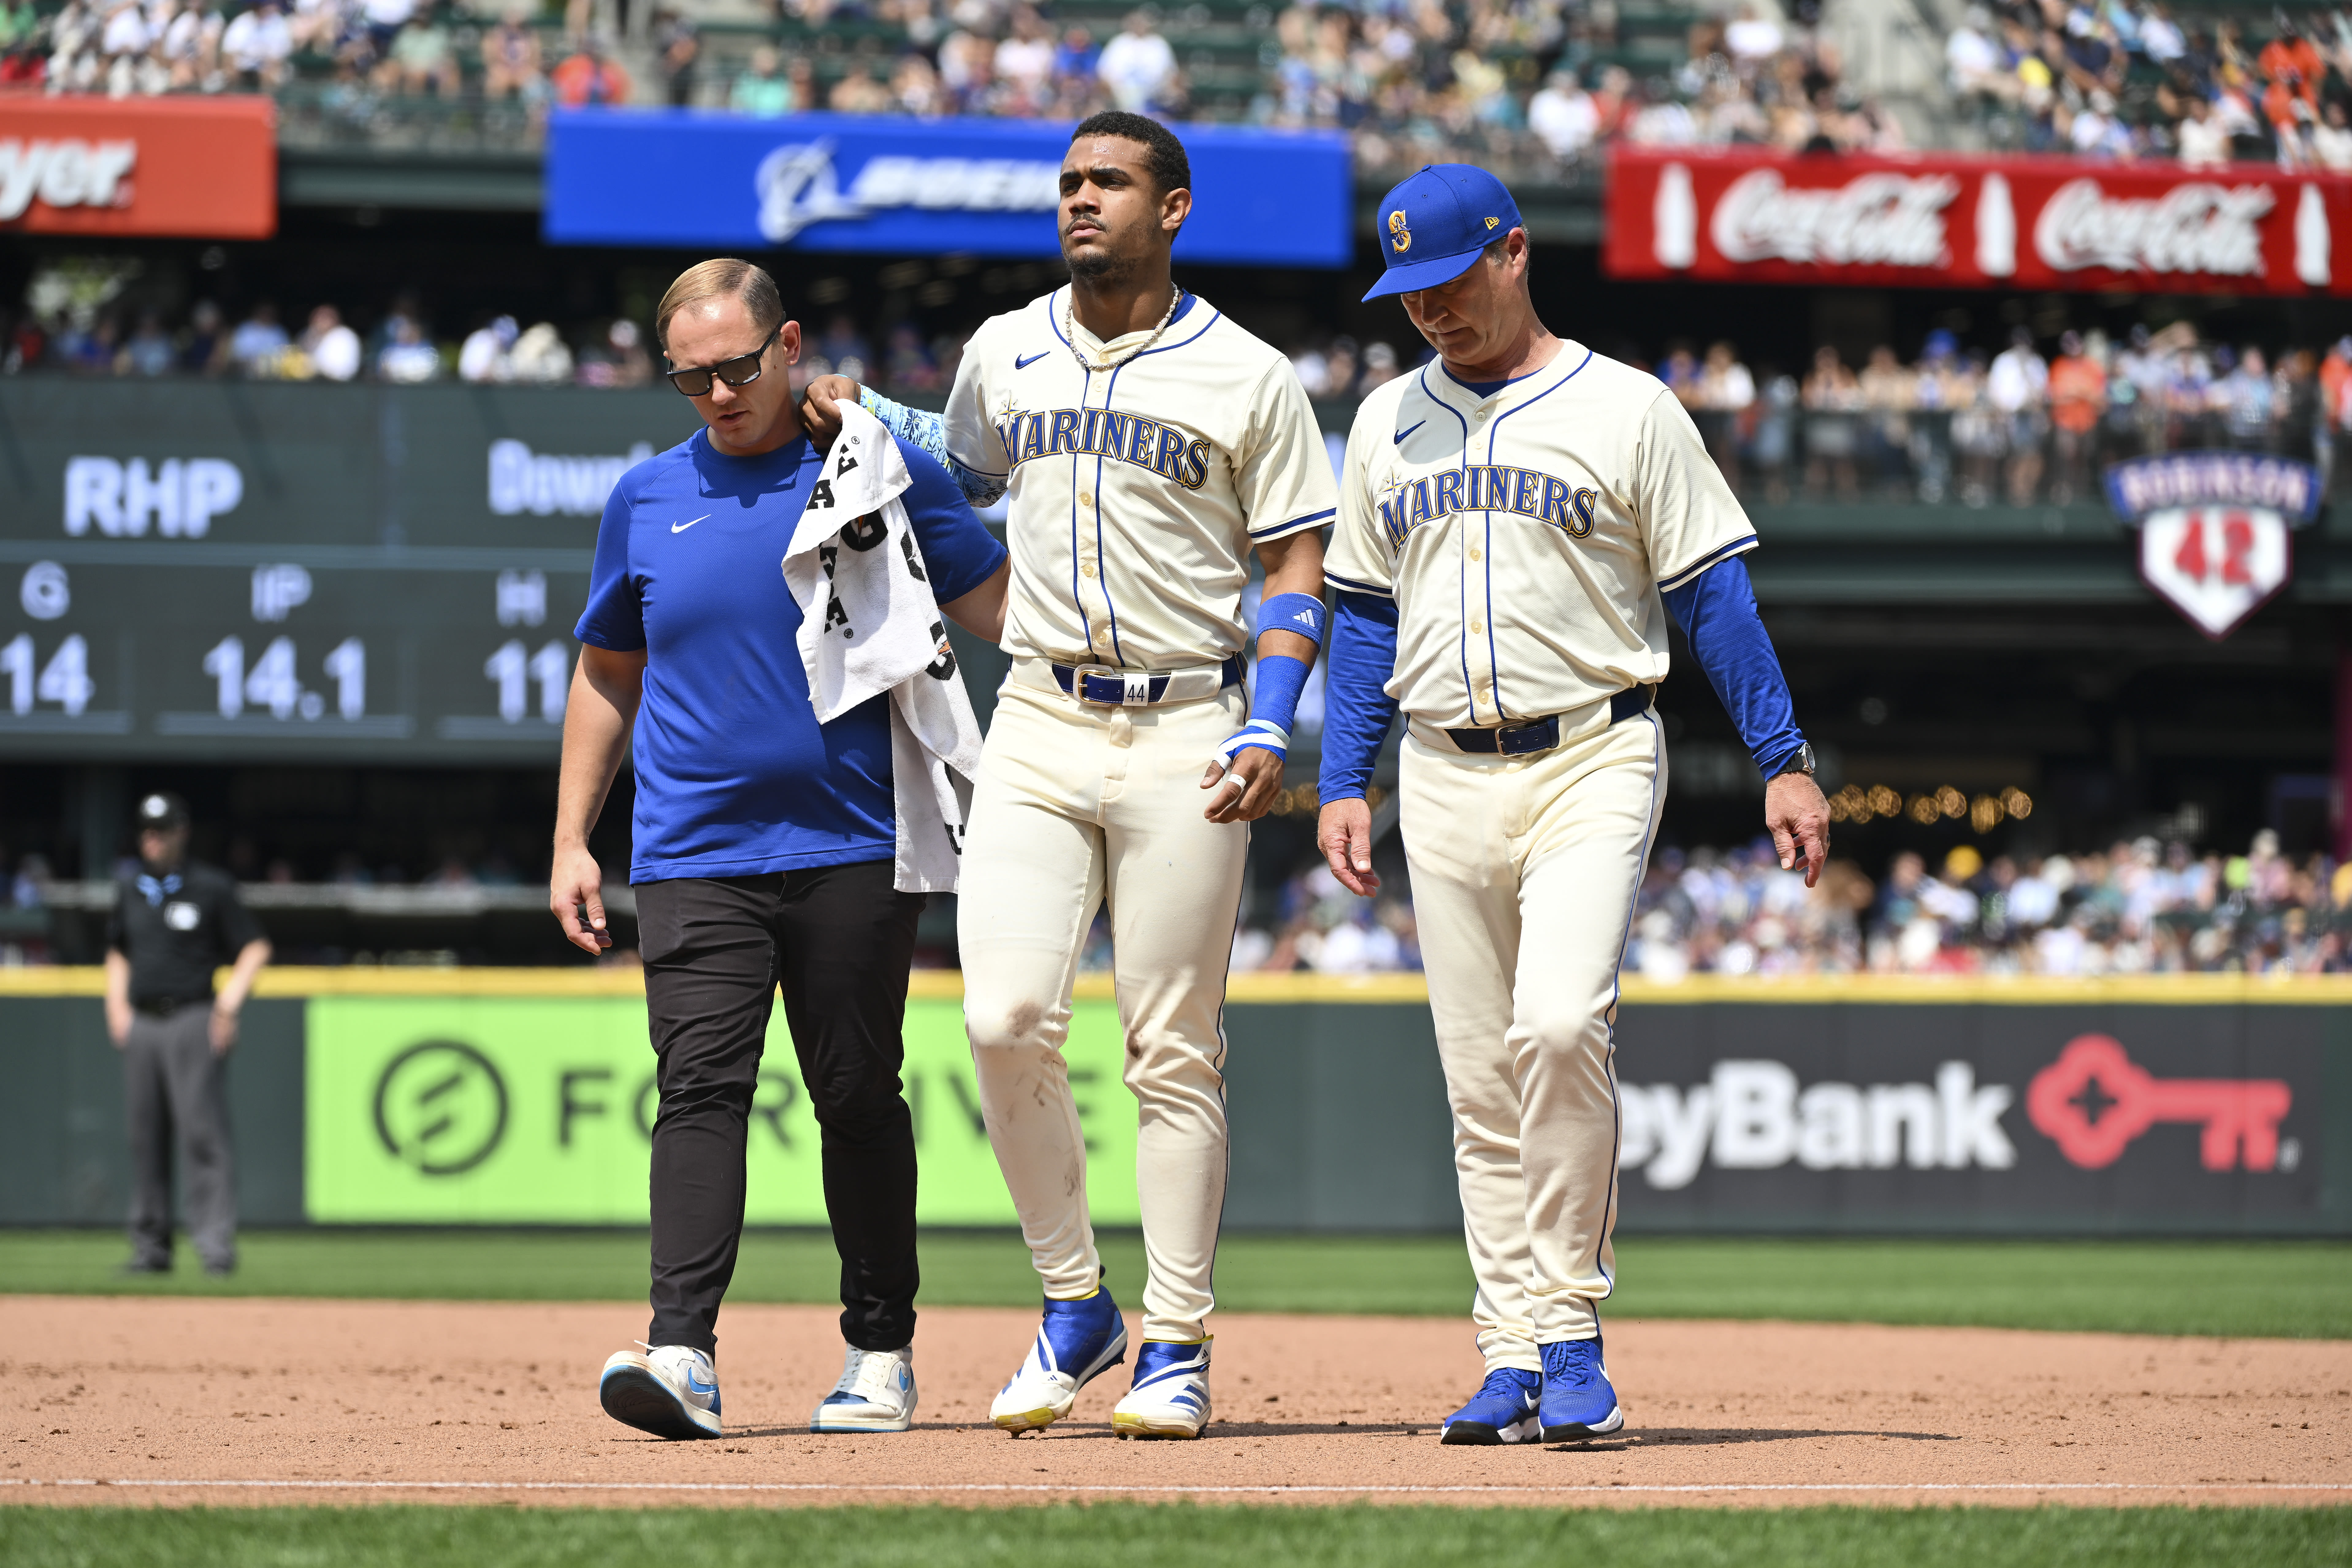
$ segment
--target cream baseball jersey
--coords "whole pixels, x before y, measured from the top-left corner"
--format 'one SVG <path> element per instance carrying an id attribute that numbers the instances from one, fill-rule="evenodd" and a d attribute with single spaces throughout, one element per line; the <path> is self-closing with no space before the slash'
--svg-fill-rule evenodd
<path id="1" fill-rule="evenodd" d="M 1101 369 L 1150 335 L 1148 331 L 1102 342 L 1069 315 L 1066 287 L 982 324 L 969 342 L 944 416 L 947 447 L 960 465 L 1008 481 L 1012 579 L 1003 647 L 1014 656 L 1160 671 L 1213 664 L 1239 652 L 1250 639 L 1239 608 L 1253 545 L 1332 522 L 1338 502 L 1328 459 L 1311 405 L 1287 359 L 1194 296 L 1185 295 L 1156 344 L 1114 369 Z"/>
<path id="2" fill-rule="evenodd" d="M 1444 728 L 1487 727 L 1568 711 L 1666 675 L 1668 619 L 1661 595 L 1724 558 L 1754 548 L 1758 538 L 1680 404 L 1658 379 L 1565 339 L 1549 364 L 1483 395 L 1434 363 L 1378 388 L 1361 404 L 1349 442 L 1326 577 L 1334 587 L 1394 597 L 1399 606 L 1397 658 L 1386 689 L 1410 716 Z"/>

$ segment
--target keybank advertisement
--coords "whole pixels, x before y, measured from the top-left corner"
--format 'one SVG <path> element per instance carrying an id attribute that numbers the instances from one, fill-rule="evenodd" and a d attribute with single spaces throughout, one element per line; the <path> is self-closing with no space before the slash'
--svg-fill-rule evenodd
<path id="1" fill-rule="evenodd" d="M 309 1004 L 306 1081 L 307 1214 L 316 1223 L 486 1223 L 637 1225 L 646 1222 L 649 1136 L 658 1102 L 643 1002 L 630 998 L 320 998 Z M 919 1000 L 908 1005 L 904 1082 L 919 1150 L 919 1219 L 938 1226 L 1011 1226 L 1018 1223 L 985 1136 L 959 1003 Z M 748 1224 L 824 1225 L 818 1131 L 780 1008 L 773 1018 L 750 1125 Z M 1135 1224 L 1135 1102 L 1120 1082 L 1120 1035 L 1112 1004 L 1077 1003 L 1066 1055 L 1089 1149 L 1089 1203 L 1098 1224 Z"/>
<path id="2" fill-rule="evenodd" d="M 1050 258 L 1057 255 L 1058 171 L 1069 145 L 1071 123 L 814 114 L 767 120 L 690 110 L 574 110 L 551 115 L 546 144 L 543 234 L 553 243 Z M 1193 206 L 1174 250 L 1178 261 L 1325 268 L 1347 267 L 1352 258 L 1349 143 L 1339 133 L 1180 124 L 1192 169 Z"/>

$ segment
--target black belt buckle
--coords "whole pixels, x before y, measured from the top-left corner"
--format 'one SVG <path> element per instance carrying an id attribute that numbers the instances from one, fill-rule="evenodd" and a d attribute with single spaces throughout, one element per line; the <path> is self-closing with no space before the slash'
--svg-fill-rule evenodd
<path id="1" fill-rule="evenodd" d="M 1502 755 L 1519 755 L 1543 752 L 1556 748 L 1559 743 L 1559 722 L 1556 715 L 1495 731 L 1496 751 Z"/>

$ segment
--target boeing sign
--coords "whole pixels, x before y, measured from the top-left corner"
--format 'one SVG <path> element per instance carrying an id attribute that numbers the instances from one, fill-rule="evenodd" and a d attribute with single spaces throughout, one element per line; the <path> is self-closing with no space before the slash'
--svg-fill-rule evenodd
<path id="1" fill-rule="evenodd" d="M 1058 249 L 1054 216 L 1069 123 L 981 120 L 930 121 L 827 114 L 761 119 L 709 112 L 584 110 L 556 112 L 549 129 L 543 232 L 551 243 L 903 254 L 965 253 L 994 257 L 1053 257 Z M 1347 141 L 1336 133 L 1189 125 L 1176 127 L 1192 158 L 1195 206 L 1177 246 L 1177 259 L 1197 263 L 1338 268 L 1351 261 L 1351 174 Z"/>

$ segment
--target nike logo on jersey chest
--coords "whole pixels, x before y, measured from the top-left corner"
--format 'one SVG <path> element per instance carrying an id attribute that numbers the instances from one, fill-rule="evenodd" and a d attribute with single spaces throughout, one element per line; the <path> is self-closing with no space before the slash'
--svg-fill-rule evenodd
<path id="1" fill-rule="evenodd" d="M 1042 359 L 1045 358 L 1050 351 L 1045 351 L 1025 356 L 1016 356 L 1013 362 L 1013 368 L 1017 371 L 1024 369 Z"/>

